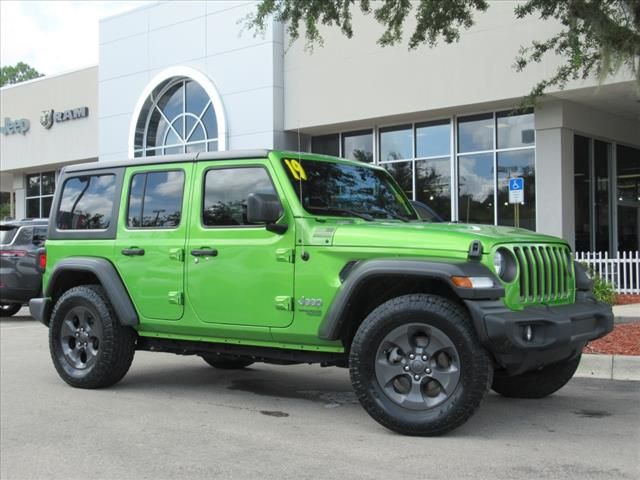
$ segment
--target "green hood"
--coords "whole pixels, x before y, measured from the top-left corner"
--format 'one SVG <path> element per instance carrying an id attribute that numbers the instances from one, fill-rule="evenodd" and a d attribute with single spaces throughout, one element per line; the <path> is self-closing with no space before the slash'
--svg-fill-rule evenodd
<path id="1" fill-rule="evenodd" d="M 407 223 L 385 222 L 358 222 L 358 223 L 338 225 L 334 232 L 332 245 L 344 247 L 378 247 L 441 250 L 467 252 L 471 241 L 480 239 L 486 252 L 498 244 L 529 243 L 566 243 L 556 237 L 540 234 L 521 228 L 469 224 L 444 223 Z"/>

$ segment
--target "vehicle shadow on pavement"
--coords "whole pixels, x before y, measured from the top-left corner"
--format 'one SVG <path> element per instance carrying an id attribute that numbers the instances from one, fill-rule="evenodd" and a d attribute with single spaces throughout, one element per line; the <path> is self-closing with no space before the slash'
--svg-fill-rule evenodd
<path id="1" fill-rule="evenodd" d="M 348 410 L 351 419 L 356 411 L 365 415 L 351 387 L 348 370 L 305 365 L 285 367 L 257 364 L 242 370 L 217 370 L 205 364 L 200 365 L 197 358 L 191 358 L 187 361 L 176 359 L 176 365 L 160 368 L 147 364 L 136 368 L 135 364 L 125 379 L 114 388 L 124 393 L 146 395 L 152 390 L 156 396 L 160 391 L 172 397 L 222 399 L 241 408 L 254 409 L 256 404 L 285 400 L 290 409 L 298 410 L 335 408 L 339 410 Z M 613 421 L 637 425 L 640 417 L 640 407 L 631 405 L 640 392 L 640 383 L 583 379 L 574 379 L 562 390 L 544 399 L 512 399 L 490 392 L 479 409 L 465 425 L 447 434 L 448 437 L 500 438 L 516 438 L 524 432 L 548 438 L 561 429 L 570 428 L 596 436 L 603 423 Z M 367 430 L 394 435 L 372 421 Z M 613 403 L 607 394 L 613 391 L 619 393 L 619 400 Z M 327 413 L 327 422 L 334 417 Z"/>

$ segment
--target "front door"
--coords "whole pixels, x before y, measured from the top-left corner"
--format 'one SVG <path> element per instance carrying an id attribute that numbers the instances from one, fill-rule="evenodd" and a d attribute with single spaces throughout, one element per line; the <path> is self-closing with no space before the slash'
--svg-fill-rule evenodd
<path id="1" fill-rule="evenodd" d="M 167 320 L 178 320 L 183 316 L 184 292 L 184 250 L 187 230 L 188 192 L 185 186 L 190 184 L 189 180 L 194 164 L 186 163 L 151 166 L 140 166 L 127 169 L 124 181 L 115 254 L 116 266 L 139 313 L 145 318 Z"/>
<path id="2" fill-rule="evenodd" d="M 197 164 L 194 179 L 194 199 L 192 206 L 189 238 L 186 250 L 187 300 L 200 321 L 208 323 L 268 327 L 287 327 L 293 320 L 292 304 L 294 273 L 293 255 L 294 241 L 293 221 L 284 235 L 268 231 L 264 225 L 251 224 L 247 221 L 246 210 L 247 196 L 252 193 L 268 193 L 282 196 L 272 178 L 269 165 L 265 160 L 247 161 L 225 164 L 221 162 L 205 162 Z"/>

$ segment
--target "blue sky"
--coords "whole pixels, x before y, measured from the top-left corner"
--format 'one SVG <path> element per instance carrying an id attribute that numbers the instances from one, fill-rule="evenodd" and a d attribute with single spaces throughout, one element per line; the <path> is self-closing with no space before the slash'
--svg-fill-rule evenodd
<path id="1" fill-rule="evenodd" d="M 98 25 L 99 19 L 127 11 L 151 2 L 147 0 L 122 1 L 118 0 L 99 1 L 95 0 L 61 1 L 29 0 L 25 1 L 11 0 L 0 0 L 0 65 L 12 65 L 20 61 L 26 62 L 42 73 L 50 75 L 98 63 Z"/>

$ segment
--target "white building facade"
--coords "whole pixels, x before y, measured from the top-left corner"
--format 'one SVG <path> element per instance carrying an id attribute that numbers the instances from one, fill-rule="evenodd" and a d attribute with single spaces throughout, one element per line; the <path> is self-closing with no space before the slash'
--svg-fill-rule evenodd
<path id="1" fill-rule="evenodd" d="M 32 218 L 47 217 L 56 184 L 57 174 L 62 166 L 69 164 L 96 161 L 98 157 L 98 122 L 97 109 L 98 99 L 97 80 L 98 68 L 94 66 L 76 71 L 36 79 L 0 89 L 0 119 L 2 130 L 0 134 L 0 188 L 11 207 L 12 216 L 16 218 Z"/>
<path id="2" fill-rule="evenodd" d="M 29 169 L 56 169 L 59 164 L 87 158 L 109 160 L 187 152 L 257 148 L 279 148 L 333 154 L 379 164 L 388 169 L 412 198 L 431 205 L 445 220 L 519 226 L 563 237 L 578 251 L 637 251 L 640 232 L 640 106 L 631 76 L 622 74 L 599 87 L 596 81 L 574 82 L 561 92 L 552 92 L 532 111 L 513 113 L 522 98 L 536 81 L 551 73 L 557 64 L 550 61 L 518 73 L 512 67 L 520 46 L 549 37 L 556 26 L 536 19 L 514 20 L 512 2 L 494 2 L 471 30 L 462 34 L 460 43 L 410 51 L 403 45 L 386 49 L 375 44 L 383 29 L 370 17 L 354 16 L 354 38 L 346 39 L 338 31 L 324 30 L 324 46 L 305 52 L 302 40 L 290 46 L 282 25 L 274 22 L 262 36 L 243 28 L 244 18 L 256 8 L 253 2 L 214 1 L 210 2 L 160 2 L 100 21 L 100 59 L 96 74 L 97 108 L 89 107 L 89 121 L 96 121 L 94 154 L 76 152 L 71 160 L 52 151 L 53 158 L 38 154 L 41 143 L 34 143 L 34 153 L 16 154 L 6 168 L 5 145 L 14 140 L 3 135 L 3 191 L 12 186 L 16 195 L 16 215 L 27 210 L 26 199 L 17 195 Z M 517 204 L 509 204 L 509 178 L 524 178 L 524 200 Z M 3 96 L 44 83 L 47 79 L 2 90 Z M 62 102 L 71 108 L 89 103 L 79 99 Z M 4 180 L 5 171 L 14 173 L 9 187 Z M 10 118 L 20 118 L 13 109 Z"/>

